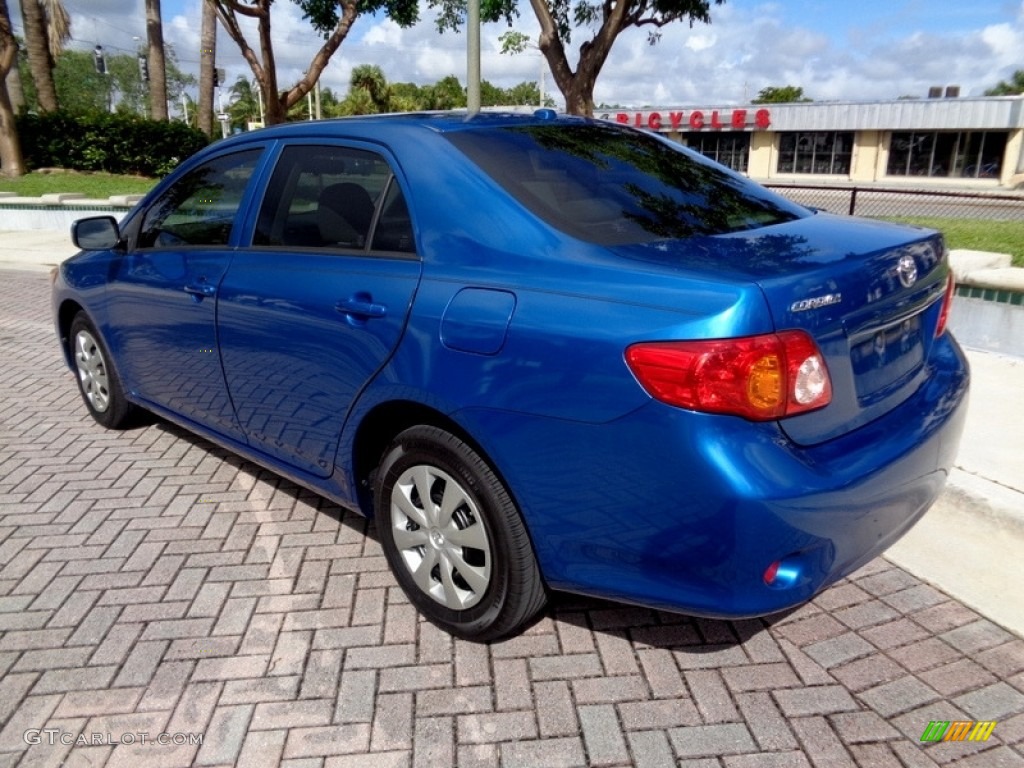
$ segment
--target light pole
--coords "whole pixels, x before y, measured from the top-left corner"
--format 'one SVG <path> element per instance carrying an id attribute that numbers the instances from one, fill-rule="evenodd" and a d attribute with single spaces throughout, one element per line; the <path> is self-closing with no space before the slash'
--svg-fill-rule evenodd
<path id="1" fill-rule="evenodd" d="M 477 114 L 481 107 L 480 33 L 480 0 L 469 0 L 468 5 L 467 34 L 467 110 L 470 116 Z"/>

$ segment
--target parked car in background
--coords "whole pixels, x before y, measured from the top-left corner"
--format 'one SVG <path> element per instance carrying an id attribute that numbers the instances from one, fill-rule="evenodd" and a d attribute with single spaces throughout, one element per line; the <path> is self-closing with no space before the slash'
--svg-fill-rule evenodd
<path id="1" fill-rule="evenodd" d="M 234 137 L 198 153 L 152 191 L 120 224 L 104 216 L 77 222 L 73 235 L 83 252 L 64 263 L 55 279 L 52 305 L 61 346 L 91 415 L 107 428 L 124 428 L 142 411 L 155 413 L 374 520 L 380 541 L 398 582 L 425 617 L 458 636 L 485 641 L 517 632 L 541 610 L 549 590 L 564 590 L 709 617 L 750 617 L 796 606 L 874 557 L 911 527 L 936 499 L 954 459 L 966 409 L 969 376 L 962 353 L 945 327 L 953 286 L 945 245 L 937 232 L 824 214 L 795 205 L 701 156 L 650 133 L 541 110 L 532 116 L 443 114 L 386 116 L 291 124 Z"/>

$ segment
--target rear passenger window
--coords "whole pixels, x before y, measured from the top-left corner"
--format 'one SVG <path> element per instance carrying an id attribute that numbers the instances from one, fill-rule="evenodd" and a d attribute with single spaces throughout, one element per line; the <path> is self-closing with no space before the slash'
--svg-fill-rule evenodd
<path id="1" fill-rule="evenodd" d="M 400 189 L 387 162 L 376 153 L 350 148 L 299 145 L 284 149 L 268 185 L 257 223 L 253 245 L 260 246 L 330 248 L 415 253 L 409 213 Z"/>

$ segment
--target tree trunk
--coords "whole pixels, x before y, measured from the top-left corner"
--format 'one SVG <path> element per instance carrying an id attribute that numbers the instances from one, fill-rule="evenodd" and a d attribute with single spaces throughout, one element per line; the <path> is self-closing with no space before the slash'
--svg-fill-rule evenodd
<path id="1" fill-rule="evenodd" d="M 565 99 L 567 113 L 581 116 L 592 117 L 594 113 L 593 93 L 597 77 L 592 71 L 594 57 L 590 43 L 585 43 L 581 48 L 580 60 L 575 72 L 568 66 L 562 45 L 552 46 L 542 51 L 549 63 L 555 82 Z"/>
<path id="2" fill-rule="evenodd" d="M 15 113 L 19 112 L 25 105 L 25 97 L 16 55 L 14 63 L 7 74 L 5 79 L 8 95 L 13 109 Z"/>
<path id="3" fill-rule="evenodd" d="M 47 113 L 58 110 L 58 103 L 53 76 L 53 61 L 49 51 L 48 37 L 45 18 L 38 0 L 20 0 L 25 38 L 25 43 L 30 69 L 36 88 L 39 109 Z"/>
<path id="4" fill-rule="evenodd" d="M 213 136 L 214 112 L 214 70 L 216 66 L 216 50 L 217 28 L 216 12 L 212 4 L 204 1 L 202 5 L 202 17 L 200 63 L 198 118 L 198 128 L 208 136 Z M 221 83 L 219 87 L 226 87 L 226 83 Z"/>
<path id="5" fill-rule="evenodd" d="M 580 75 L 575 75 L 570 86 L 563 92 L 566 102 L 566 113 L 589 117 L 593 117 L 594 111 L 593 91 L 594 87 L 593 81 L 587 82 Z"/>
<path id="6" fill-rule="evenodd" d="M 0 86 L 0 175 L 8 177 L 22 176 L 26 171 L 15 123 L 15 115 L 6 88 Z"/>
<path id="7" fill-rule="evenodd" d="M 160 0 L 146 0 L 146 9 L 148 52 L 148 64 L 150 80 L 149 86 L 151 119 L 155 120 L 164 121 L 168 120 L 165 53 L 162 32 L 162 22 Z"/>
<path id="8" fill-rule="evenodd" d="M 9 176 L 21 176 L 26 172 L 15 123 L 15 117 L 7 87 L 7 74 L 17 67 L 17 56 L 18 46 L 13 34 L 6 0 L 0 0 L 0 175 Z"/>

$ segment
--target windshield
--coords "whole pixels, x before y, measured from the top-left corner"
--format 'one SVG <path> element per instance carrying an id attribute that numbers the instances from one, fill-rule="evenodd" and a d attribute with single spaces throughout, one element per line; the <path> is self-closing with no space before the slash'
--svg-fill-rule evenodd
<path id="1" fill-rule="evenodd" d="M 797 206 L 697 154 L 651 135 L 610 125 L 583 123 L 576 125 L 537 125 L 451 132 L 445 136 L 517 200 L 548 223 L 577 238 L 605 245 L 640 243 L 746 230 L 792 220 L 808 214 L 807 210 Z"/>

